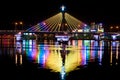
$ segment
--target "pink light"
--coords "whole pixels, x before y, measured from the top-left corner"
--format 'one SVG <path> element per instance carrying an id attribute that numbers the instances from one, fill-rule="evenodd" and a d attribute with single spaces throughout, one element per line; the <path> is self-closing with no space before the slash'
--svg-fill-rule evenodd
<path id="1" fill-rule="evenodd" d="M 43 21 L 43 25 L 46 25 L 45 21 L 44 23 Z"/>
<path id="2" fill-rule="evenodd" d="M 20 35 L 21 35 L 21 32 L 17 33 Z"/>
<path id="3" fill-rule="evenodd" d="M 87 24 L 84 24 L 84 26 L 87 26 Z"/>

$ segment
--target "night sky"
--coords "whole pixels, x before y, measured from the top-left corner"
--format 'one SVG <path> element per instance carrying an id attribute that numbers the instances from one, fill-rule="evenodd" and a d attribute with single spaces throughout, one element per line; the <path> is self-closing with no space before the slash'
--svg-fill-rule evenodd
<path id="1" fill-rule="evenodd" d="M 66 8 L 66 12 L 67 12 L 71 15 L 84 22 L 88 24 L 90 24 L 90 22 L 94 22 L 98 23 L 101 22 L 106 26 L 104 27 L 108 27 L 108 25 L 120 25 L 120 15 L 119 2 L 111 2 L 113 1 L 106 2 L 99 0 L 94 1 L 90 0 L 56 0 L 46 0 L 28 1 L 24 2 L 25 0 L 24 1 L 20 0 L 16 0 L 16 2 L 7 2 L 7 4 L 4 0 L 4 2 L 0 2 L 0 29 L 12 29 L 15 21 L 22 21 L 24 22 L 24 26 L 31 26 L 36 24 L 41 21 L 46 19 L 60 12 L 60 7 L 61 5 L 65 5 L 67 9 Z"/>

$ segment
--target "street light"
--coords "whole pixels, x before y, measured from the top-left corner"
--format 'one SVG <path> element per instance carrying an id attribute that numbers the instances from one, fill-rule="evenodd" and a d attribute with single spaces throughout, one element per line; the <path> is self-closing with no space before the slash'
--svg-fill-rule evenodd
<path id="1" fill-rule="evenodd" d="M 22 28 L 20 29 L 23 29 L 23 22 L 21 21 L 17 22 L 14 23 L 15 27 L 15 30 L 17 30 L 17 26 L 21 26 Z M 19 29 L 19 28 L 18 27 L 18 29 Z"/>
<path id="2" fill-rule="evenodd" d="M 20 25 L 24 24 L 22 23 L 24 22 L 20 21 Z"/>
<path id="3" fill-rule="evenodd" d="M 117 27 L 116 25 L 116 29 L 119 29 L 118 25 Z"/>
<path id="4" fill-rule="evenodd" d="M 23 22 L 21 21 L 19 23 L 21 26 L 23 30 Z"/>
<path id="5" fill-rule="evenodd" d="M 18 23 L 17 22 L 13 23 L 15 24 L 15 30 L 16 32 L 17 28 Z"/>
<path id="6" fill-rule="evenodd" d="M 63 5 L 61 7 L 61 11 L 64 12 L 66 7 Z"/>

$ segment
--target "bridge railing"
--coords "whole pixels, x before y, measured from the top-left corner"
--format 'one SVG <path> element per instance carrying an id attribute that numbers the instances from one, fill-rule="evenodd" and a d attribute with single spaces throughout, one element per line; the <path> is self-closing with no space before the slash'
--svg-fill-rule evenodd
<path id="1" fill-rule="evenodd" d="M 0 33 L 12 32 L 24 32 L 26 30 L 0 30 Z"/>

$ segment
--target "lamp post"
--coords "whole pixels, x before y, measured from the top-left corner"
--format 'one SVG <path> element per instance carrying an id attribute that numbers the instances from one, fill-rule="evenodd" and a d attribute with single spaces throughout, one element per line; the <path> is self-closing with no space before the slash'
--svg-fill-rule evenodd
<path id="1" fill-rule="evenodd" d="M 17 29 L 20 29 L 16 27 L 22 27 L 20 28 L 22 31 L 23 27 L 23 22 L 21 21 L 18 22 L 16 22 L 14 23 L 15 27 L 15 31 L 17 31 Z"/>
<path id="2" fill-rule="evenodd" d="M 15 32 L 17 29 L 18 22 L 13 23 L 15 24 Z"/>
<path id="3" fill-rule="evenodd" d="M 21 20 L 19 23 L 21 26 L 22 27 L 21 30 L 23 30 L 23 22 Z"/>
<path id="4" fill-rule="evenodd" d="M 66 25 L 67 26 L 65 18 L 65 13 L 66 9 L 65 11 L 66 7 L 63 5 L 61 6 L 62 18 L 61 27 L 61 31 L 67 31 Z"/>

